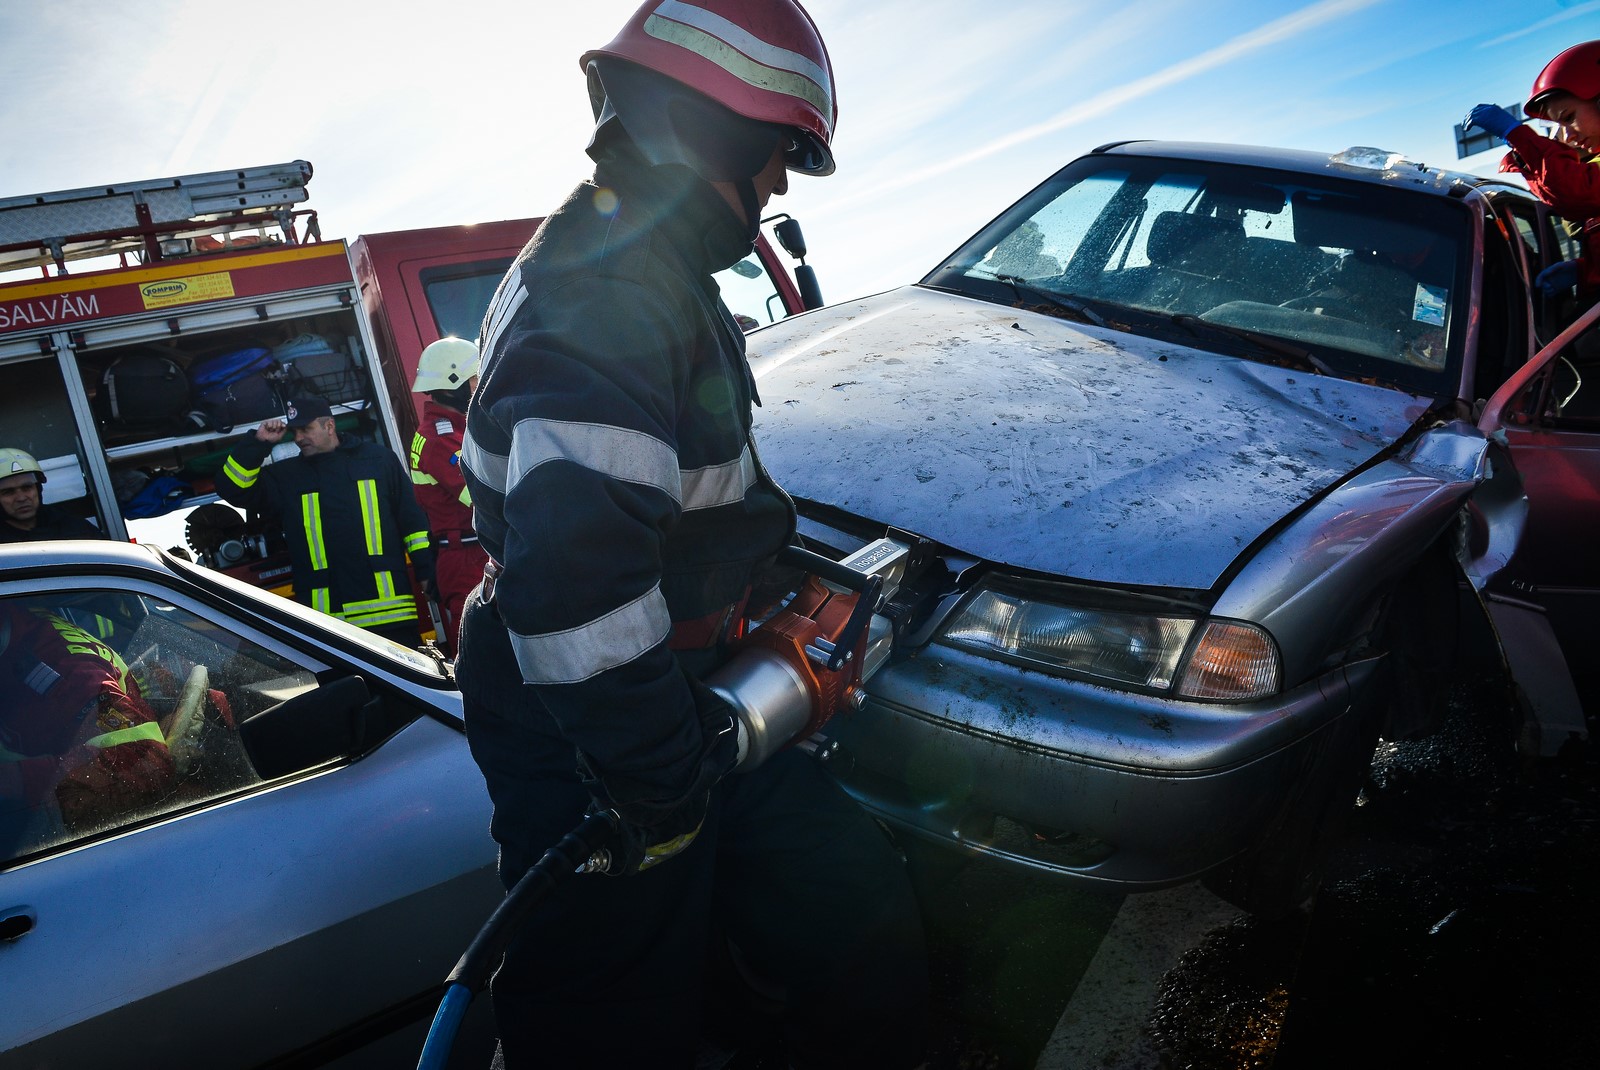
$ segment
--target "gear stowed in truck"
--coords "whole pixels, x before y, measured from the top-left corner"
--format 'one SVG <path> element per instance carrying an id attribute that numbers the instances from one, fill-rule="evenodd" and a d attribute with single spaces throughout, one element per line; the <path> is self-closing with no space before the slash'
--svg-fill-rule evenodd
<path id="1" fill-rule="evenodd" d="M 291 580 L 278 526 L 272 518 L 244 517 L 216 501 L 214 483 L 233 440 L 266 419 L 282 415 L 287 396 L 313 393 L 330 401 L 340 426 L 394 448 L 399 438 L 344 241 L 322 239 L 316 213 L 303 206 L 312 169 L 304 160 L 275 165 L 0 199 L 0 423 L 8 442 L 31 451 L 54 476 L 46 486 L 62 508 L 90 520 L 111 538 L 148 539 L 180 522 L 187 551 L 201 562 L 286 594 Z"/>

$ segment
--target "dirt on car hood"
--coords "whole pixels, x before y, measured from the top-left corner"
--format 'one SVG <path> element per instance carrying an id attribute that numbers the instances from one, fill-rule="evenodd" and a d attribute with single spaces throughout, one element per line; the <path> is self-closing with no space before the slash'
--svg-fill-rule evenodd
<path id="1" fill-rule="evenodd" d="M 790 493 L 915 532 L 977 558 L 1095 582 L 1207 589 L 1259 535 L 1395 441 L 1425 409 L 1425 399 L 1388 389 L 1285 369 L 912 286 L 811 313 L 753 333 L 748 344 L 762 404 L 756 413 L 755 440 L 765 466 Z"/>

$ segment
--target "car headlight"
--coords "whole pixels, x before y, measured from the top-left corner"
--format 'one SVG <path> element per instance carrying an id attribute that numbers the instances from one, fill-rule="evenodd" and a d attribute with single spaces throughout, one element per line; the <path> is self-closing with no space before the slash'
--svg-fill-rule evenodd
<path id="1" fill-rule="evenodd" d="M 1216 701 L 1246 701 L 1276 692 L 1281 680 L 1281 665 L 1275 642 L 1262 629 L 1250 624 L 1064 605 L 984 588 L 975 594 L 943 630 L 942 641 L 984 654 L 998 653 L 1051 670 L 1089 677 L 1105 683 Z"/>

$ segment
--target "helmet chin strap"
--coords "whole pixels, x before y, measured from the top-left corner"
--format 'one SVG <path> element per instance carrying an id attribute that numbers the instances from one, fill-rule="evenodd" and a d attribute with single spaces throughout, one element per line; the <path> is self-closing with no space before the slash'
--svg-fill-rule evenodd
<path id="1" fill-rule="evenodd" d="M 746 220 L 746 236 L 752 249 L 759 237 L 761 207 L 756 196 L 753 179 L 745 178 L 734 183 L 739 196 Z"/>

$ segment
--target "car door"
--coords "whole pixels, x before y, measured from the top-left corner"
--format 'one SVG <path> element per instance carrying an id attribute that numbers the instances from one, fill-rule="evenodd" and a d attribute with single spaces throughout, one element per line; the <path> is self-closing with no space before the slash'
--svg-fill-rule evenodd
<path id="1" fill-rule="evenodd" d="M 1528 656 L 1517 677 L 1535 707 L 1545 706 L 1543 753 L 1553 753 L 1569 735 L 1586 735 L 1578 697 L 1564 682 L 1570 677 L 1585 691 L 1591 685 L 1588 653 L 1600 632 L 1600 558 L 1591 551 L 1600 529 L 1600 332 L 1594 326 L 1600 307 L 1587 308 L 1571 298 L 1553 300 L 1524 289 L 1521 278 L 1532 279 L 1542 267 L 1574 252 L 1564 221 L 1539 204 L 1511 213 L 1504 229 L 1521 237 L 1515 244 L 1525 266 L 1521 272 L 1500 273 L 1508 294 L 1496 296 L 1492 254 L 1486 271 L 1483 321 L 1488 331 L 1503 307 L 1531 312 L 1537 351 L 1524 362 L 1508 351 L 1504 376 L 1489 382 L 1479 427 L 1487 433 L 1503 435 L 1523 481 L 1528 501 L 1527 522 L 1516 553 L 1486 589 L 1501 607 L 1495 616 L 1514 661 L 1519 645 Z"/>
<path id="2" fill-rule="evenodd" d="M 0 803 L 0 942 L 0 1062 L 8 1066 L 195 1066 L 320 1065 L 336 1056 L 383 1051 L 379 1066 L 414 1059 L 446 973 L 500 898 L 486 792 L 460 731 L 458 692 L 409 686 L 377 658 L 365 664 L 276 632 L 177 585 L 81 577 L 0 585 L 0 615 L 27 624 L 43 619 L 80 652 L 95 644 L 155 720 L 173 767 L 157 787 L 89 803 L 62 787 L 10 792 Z M 56 670 L 13 648 L 0 656 L 0 681 L 9 686 Z M 65 734 L 65 766 L 80 761 L 87 729 Z M 13 759 L 39 749 L 37 736 L 5 735 Z M 109 712 L 101 696 L 100 728 L 140 719 Z"/>

